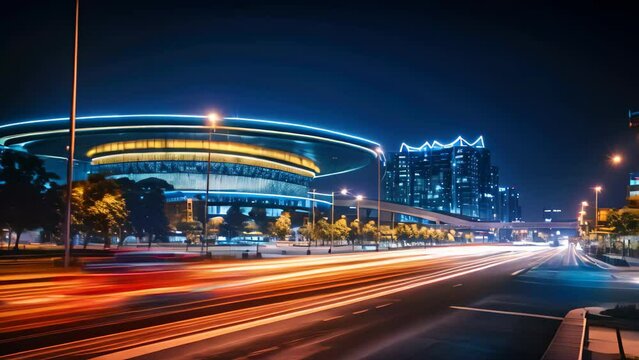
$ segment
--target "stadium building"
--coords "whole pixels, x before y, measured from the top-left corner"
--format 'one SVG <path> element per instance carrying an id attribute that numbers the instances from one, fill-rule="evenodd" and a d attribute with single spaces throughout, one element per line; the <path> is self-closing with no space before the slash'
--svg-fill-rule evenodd
<path id="1" fill-rule="evenodd" d="M 206 172 L 210 155 L 210 187 L 207 216 L 211 217 L 225 214 L 232 205 L 239 206 L 242 212 L 247 214 L 254 207 L 265 208 L 267 217 L 276 217 L 284 210 L 303 213 L 308 213 L 312 200 L 308 193 L 314 179 L 353 171 L 366 166 L 376 159 L 379 144 L 367 139 L 327 129 L 285 122 L 231 117 L 224 118 L 213 128 L 207 124 L 207 117 L 198 115 L 145 115 L 86 116 L 77 118 L 75 171 L 74 180 L 82 180 L 92 173 L 100 173 L 112 178 L 127 177 L 136 181 L 148 178 L 162 178 L 175 188 L 166 193 L 167 203 L 183 204 L 189 201 L 203 203 L 206 186 Z M 65 181 L 66 156 L 68 140 L 68 118 L 25 121 L 0 125 L 0 147 L 26 151 L 42 158 L 49 170 L 58 174 Z M 318 205 L 330 206 L 329 199 L 316 199 Z"/>

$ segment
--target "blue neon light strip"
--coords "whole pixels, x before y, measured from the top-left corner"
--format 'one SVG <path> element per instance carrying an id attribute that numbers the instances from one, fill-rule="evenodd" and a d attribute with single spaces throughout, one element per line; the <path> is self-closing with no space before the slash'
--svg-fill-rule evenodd
<path id="1" fill-rule="evenodd" d="M 372 145 L 381 150 L 382 161 L 385 163 L 385 156 L 380 144 L 369 139 L 340 132 L 312 126 L 298 124 L 279 121 L 265 120 L 247 118 L 233 117 L 226 117 L 223 119 L 238 121 L 270 124 L 306 129 L 340 136 L 365 142 Z M 133 114 L 131 115 L 109 115 L 87 116 L 76 117 L 77 120 L 104 119 L 111 119 L 137 117 L 158 118 L 176 118 L 199 119 L 206 119 L 206 116 L 202 115 L 161 114 Z M 59 118 L 44 119 L 24 121 L 0 125 L 0 129 L 8 128 L 16 126 L 68 121 L 69 117 L 61 117 Z M 37 132 L 31 134 L 52 133 L 56 131 L 48 131 L 46 132 Z M 5 136 L 2 141 L 8 139 L 16 136 Z M 371 152 L 376 156 L 378 155 L 374 150 L 366 149 Z"/>
<path id="2" fill-rule="evenodd" d="M 272 197 L 290 199 L 301 200 L 322 203 L 329 205 L 331 205 L 330 201 L 321 200 L 317 199 L 313 200 L 312 198 L 298 196 L 294 196 L 277 194 L 253 193 L 249 192 L 221 191 L 209 191 L 209 195 L 232 195 L 249 196 L 268 197 Z M 174 191 L 167 191 L 166 194 L 175 194 L 179 193 L 190 194 L 202 194 L 206 191 L 198 190 L 190 190 L 186 191 L 176 190 Z"/>
<path id="3" fill-rule="evenodd" d="M 400 147 L 400 152 L 415 152 L 428 150 L 433 149 L 449 148 L 459 146 L 465 146 L 477 148 L 485 148 L 483 136 L 479 136 L 474 142 L 470 142 L 459 135 L 455 140 L 447 144 L 443 144 L 438 141 L 433 141 L 432 143 L 426 142 L 422 145 L 417 147 L 410 146 L 403 142 Z"/>
<path id="4" fill-rule="evenodd" d="M 224 120 L 234 120 L 238 121 L 262 123 L 302 128 L 338 135 L 366 142 L 381 148 L 379 143 L 373 141 L 365 138 L 327 129 L 311 126 L 285 122 L 279 121 L 234 117 L 225 117 Z M 103 119 L 122 118 L 134 117 L 165 118 L 170 117 L 175 118 L 206 119 L 206 116 L 200 115 L 163 114 L 133 114 L 131 115 L 109 115 L 87 116 L 76 117 L 77 120 Z M 8 124 L 0 125 L 0 129 L 5 128 L 22 125 L 53 122 L 68 121 L 69 117 L 62 117 L 60 118 L 42 119 L 17 122 Z"/>

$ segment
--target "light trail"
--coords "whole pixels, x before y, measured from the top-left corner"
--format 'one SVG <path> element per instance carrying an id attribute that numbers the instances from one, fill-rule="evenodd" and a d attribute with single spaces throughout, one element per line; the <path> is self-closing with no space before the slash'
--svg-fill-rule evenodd
<path id="1" fill-rule="evenodd" d="M 271 260 L 255 263 L 196 265 L 178 274 L 185 276 L 183 285 L 173 287 L 170 291 L 191 292 L 213 291 L 215 298 L 124 312 L 120 319 L 92 323 L 88 328 L 150 318 L 154 316 L 187 313 L 194 310 L 221 311 L 213 314 L 120 332 L 16 353 L 2 357 L 16 359 L 68 357 L 73 356 L 84 358 L 97 355 L 112 359 L 138 356 L 264 325 L 338 308 L 458 277 L 511 262 L 525 259 L 534 260 L 546 255 L 547 250 L 536 248 L 531 251 L 501 247 L 432 250 L 417 250 L 363 254 L 354 254 L 326 257 L 294 258 Z M 108 294 L 97 295 L 94 299 L 115 298 L 114 306 L 127 298 L 138 296 L 126 291 L 119 292 L 116 285 Z M 239 309 L 222 310 L 226 307 L 255 301 L 268 302 Z M 82 327 L 52 330 L 49 334 L 82 329 Z M 43 332 L 24 336 L 24 340 L 47 334 Z M 50 319 L 39 325 L 56 325 L 56 319 Z M 78 312 L 77 318 L 91 319 L 89 314 Z M 59 321 L 69 320 L 69 316 L 62 316 Z M 155 292 L 159 289 L 135 290 Z M 38 326 L 37 322 L 25 326 Z M 77 296 L 78 301 L 87 297 Z M 89 276 L 92 280 L 101 278 Z M 388 303 L 379 307 L 392 305 Z"/>

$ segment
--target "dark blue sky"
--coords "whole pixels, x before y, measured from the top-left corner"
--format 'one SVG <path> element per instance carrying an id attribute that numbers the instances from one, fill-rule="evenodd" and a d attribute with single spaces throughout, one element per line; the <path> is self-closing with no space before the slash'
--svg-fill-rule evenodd
<path id="1" fill-rule="evenodd" d="M 431 3 L 414 6 L 400 2 L 262 1 L 106 1 L 84 0 L 81 7 L 80 62 L 78 109 L 80 115 L 139 113 L 203 113 L 219 108 L 224 114 L 299 122 L 350 132 L 379 141 L 389 150 L 397 150 L 402 141 L 416 145 L 435 138 L 447 142 L 460 134 L 471 139 L 483 134 L 501 173 L 501 183 L 518 187 L 525 219 L 540 219 L 542 207 L 558 207 L 573 215 L 580 201 L 593 196 L 588 187 L 601 183 L 605 188 L 601 201 L 604 206 L 623 206 L 628 171 L 639 168 L 637 136 L 627 128 L 627 109 L 639 109 L 639 79 L 637 10 L 626 6 L 578 2 L 560 5 L 514 2 L 484 4 L 480 2 Z M 0 70 L 0 122 L 68 115 L 70 89 L 73 0 L 21 2 L 0 14 L 1 47 Z M 359 184 L 363 175 L 374 175 L 375 167 L 324 186 L 344 184 L 375 197 L 375 183 Z M 606 158 L 616 150 L 625 154 L 626 164 L 612 170 Z"/>

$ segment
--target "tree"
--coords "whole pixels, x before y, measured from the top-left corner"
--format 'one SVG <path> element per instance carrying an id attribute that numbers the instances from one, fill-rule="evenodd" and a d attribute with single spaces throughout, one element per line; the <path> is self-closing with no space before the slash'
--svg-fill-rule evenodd
<path id="1" fill-rule="evenodd" d="M 166 236 L 168 229 L 168 220 L 164 211 L 165 201 L 164 191 L 172 190 L 173 186 L 169 184 L 165 181 L 157 178 L 148 178 L 136 182 L 126 178 L 121 178 L 116 180 L 121 190 L 126 203 L 129 214 L 128 219 L 134 232 L 139 239 L 148 236 L 148 245 L 150 249 L 152 241 L 160 237 Z"/>
<path id="2" fill-rule="evenodd" d="M 225 225 L 232 233 L 234 235 L 240 234 L 242 231 L 244 226 L 244 222 L 250 220 L 249 216 L 243 214 L 239 206 L 237 205 L 232 205 L 228 210 L 225 219 Z"/>
<path id="3" fill-rule="evenodd" d="M 128 213 L 125 202 L 117 182 L 111 179 L 106 179 L 103 175 L 97 174 L 91 174 L 87 181 L 78 182 L 73 186 L 72 201 L 72 208 L 73 212 L 72 221 L 77 231 L 101 237 L 104 239 L 104 248 L 110 248 L 111 236 L 119 233 L 119 230 L 127 219 Z M 88 243 L 85 237 L 85 248 Z"/>
<path id="4" fill-rule="evenodd" d="M 308 242 L 309 242 L 313 235 L 313 224 L 309 222 L 309 223 L 306 224 L 300 227 L 298 231 Z"/>
<path id="5" fill-rule="evenodd" d="M 445 240 L 447 237 L 446 233 L 444 230 L 440 229 L 436 229 L 434 233 L 434 237 L 435 239 L 438 243 L 441 241 Z"/>
<path id="6" fill-rule="evenodd" d="M 259 228 L 255 221 L 251 219 L 248 220 L 243 222 L 243 233 L 246 234 L 255 233 L 259 233 Z"/>
<path id="7" fill-rule="evenodd" d="M 431 245 L 432 243 L 432 237 L 433 233 L 431 230 L 431 228 L 425 226 L 421 226 L 418 233 L 418 238 L 424 241 L 424 244 L 426 244 L 427 240 L 431 240 Z"/>
<path id="8" fill-rule="evenodd" d="M 185 221 L 177 224 L 176 229 L 184 234 L 186 238 L 187 244 L 188 249 L 188 245 L 197 242 L 197 241 L 202 233 L 203 229 L 202 223 L 198 221 Z"/>
<path id="9" fill-rule="evenodd" d="M 207 232 L 206 237 L 208 238 L 213 235 L 216 240 L 221 228 L 221 227 L 224 223 L 224 218 L 220 216 L 210 218 L 207 224 Z"/>
<path id="10" fill-rule="evenodd" d="M 350 227 L 349 236 L 351 239 L 354 244 L 356 240 L 361 238 L 361 225 L 360 220 L 356 218 L 351 222 Z"/>
<path id="11" fill-rule="evenodd" d="M 275 237 L 281 240 L 286 240 L 286 236 L 290 235 L 291 229 L 291 218 L 289 212 L 283 212 L 276 221 L 273 226 L 272 233 Z"/>
<path id="12" fill-rule="evenodd" d="M 362 230 L 362 234 L 366 240 L 371 241 L 371 240 L 375 240 L 377 235 L 377 228 L 376 223 L 374 220 L 370 220 L 363 226 Z"/>
<path id="13" fill-rule="evenodd" d="M 249 213 L 249 216 L 253 219 L 259 230 L 263 232 L 267 227 L 268 222 L 269 219 L 266 213 L 266 209 L 263 207 L 253 207 Z"/>
<path id="14" fill-rule="evenodd" d="M 419 226 L 416 224 L 411 224 L 410 227 L 410 239 L 413 240 L 418 240 L 419 238 Z"/>
<path id="15" fill-rule="evenodd" d="M 616 210 L 611 212 L 608 216 L 608 226 L 615 228 L 615 232 L 619 235 L 628 235 L 636 233 L 639 227 L 639 220 L 636 215 L 628 212 L 624 212 Z"/>
<path id="16" fill-rule="evenodd" d="M 413 232 L 411 226 L 404 223 L 398 223 L 396 227 L 396 234 L 398 238 L 398 240 L 405 242 L 409 239 L 413 237 Z"/>
<path id="17" fill-rule="evenodd" d="M 352 229 L 348 227 L 346 218 L 343 214 L 339 219 L 334 222 L 332 229 L 334 238 L 340 240 L 346 240 L 349 235 Z"/>
<path id="18" fill-rule="evenodd" d="M 395 230 L 393 229 L 391 229 L 391 227 L 387 225 L 381 225 L 380 228 L 380 232 L 383 239 L 386 239 L 392 241 L 396 240 L 395 234 Z"/>
<path id="19" fill-rule="evenodd" d="M 49 188 L 45 193 L 43 197 L 43 210 L 44 216 L 41 223 L 42 229 L 42 237 L 44 241 L 49 242 L 53 242 L 53 241 L 61 238 L 62 232 L 62 225 L 64 218 L 65 200 L 63 188 L 55 183 L 51 183 Z"/>
<path id="20" fill-rule="evenodd" d="M 316 223 L 313 229 L 313 239 L 315 239 L 317 244 L 317 240 L 320 239 L 322 240 L 322 244 L 324 244 L 325 240 L 330 238 L 331 234 L 331 224 L 329 224 L 327 220 L 323 218 L 320 218 Z"/>
<path id="21" fill-rule="evenodd" d="M 9 243 L 11 238 L 11 232 L 16 232 L 16 241 L 13 249 L 18 250 L 21 235 L 24 231 L 34 229 L 42 225 L 48 213 L 43 205 L 45 193 L 56 175 L 46 171 L 42 160 L 30 154 L 17 151 L 5 150 L 1 152 L 0 167 L 0 224 L 5 224 L 9 229 Z"/>

